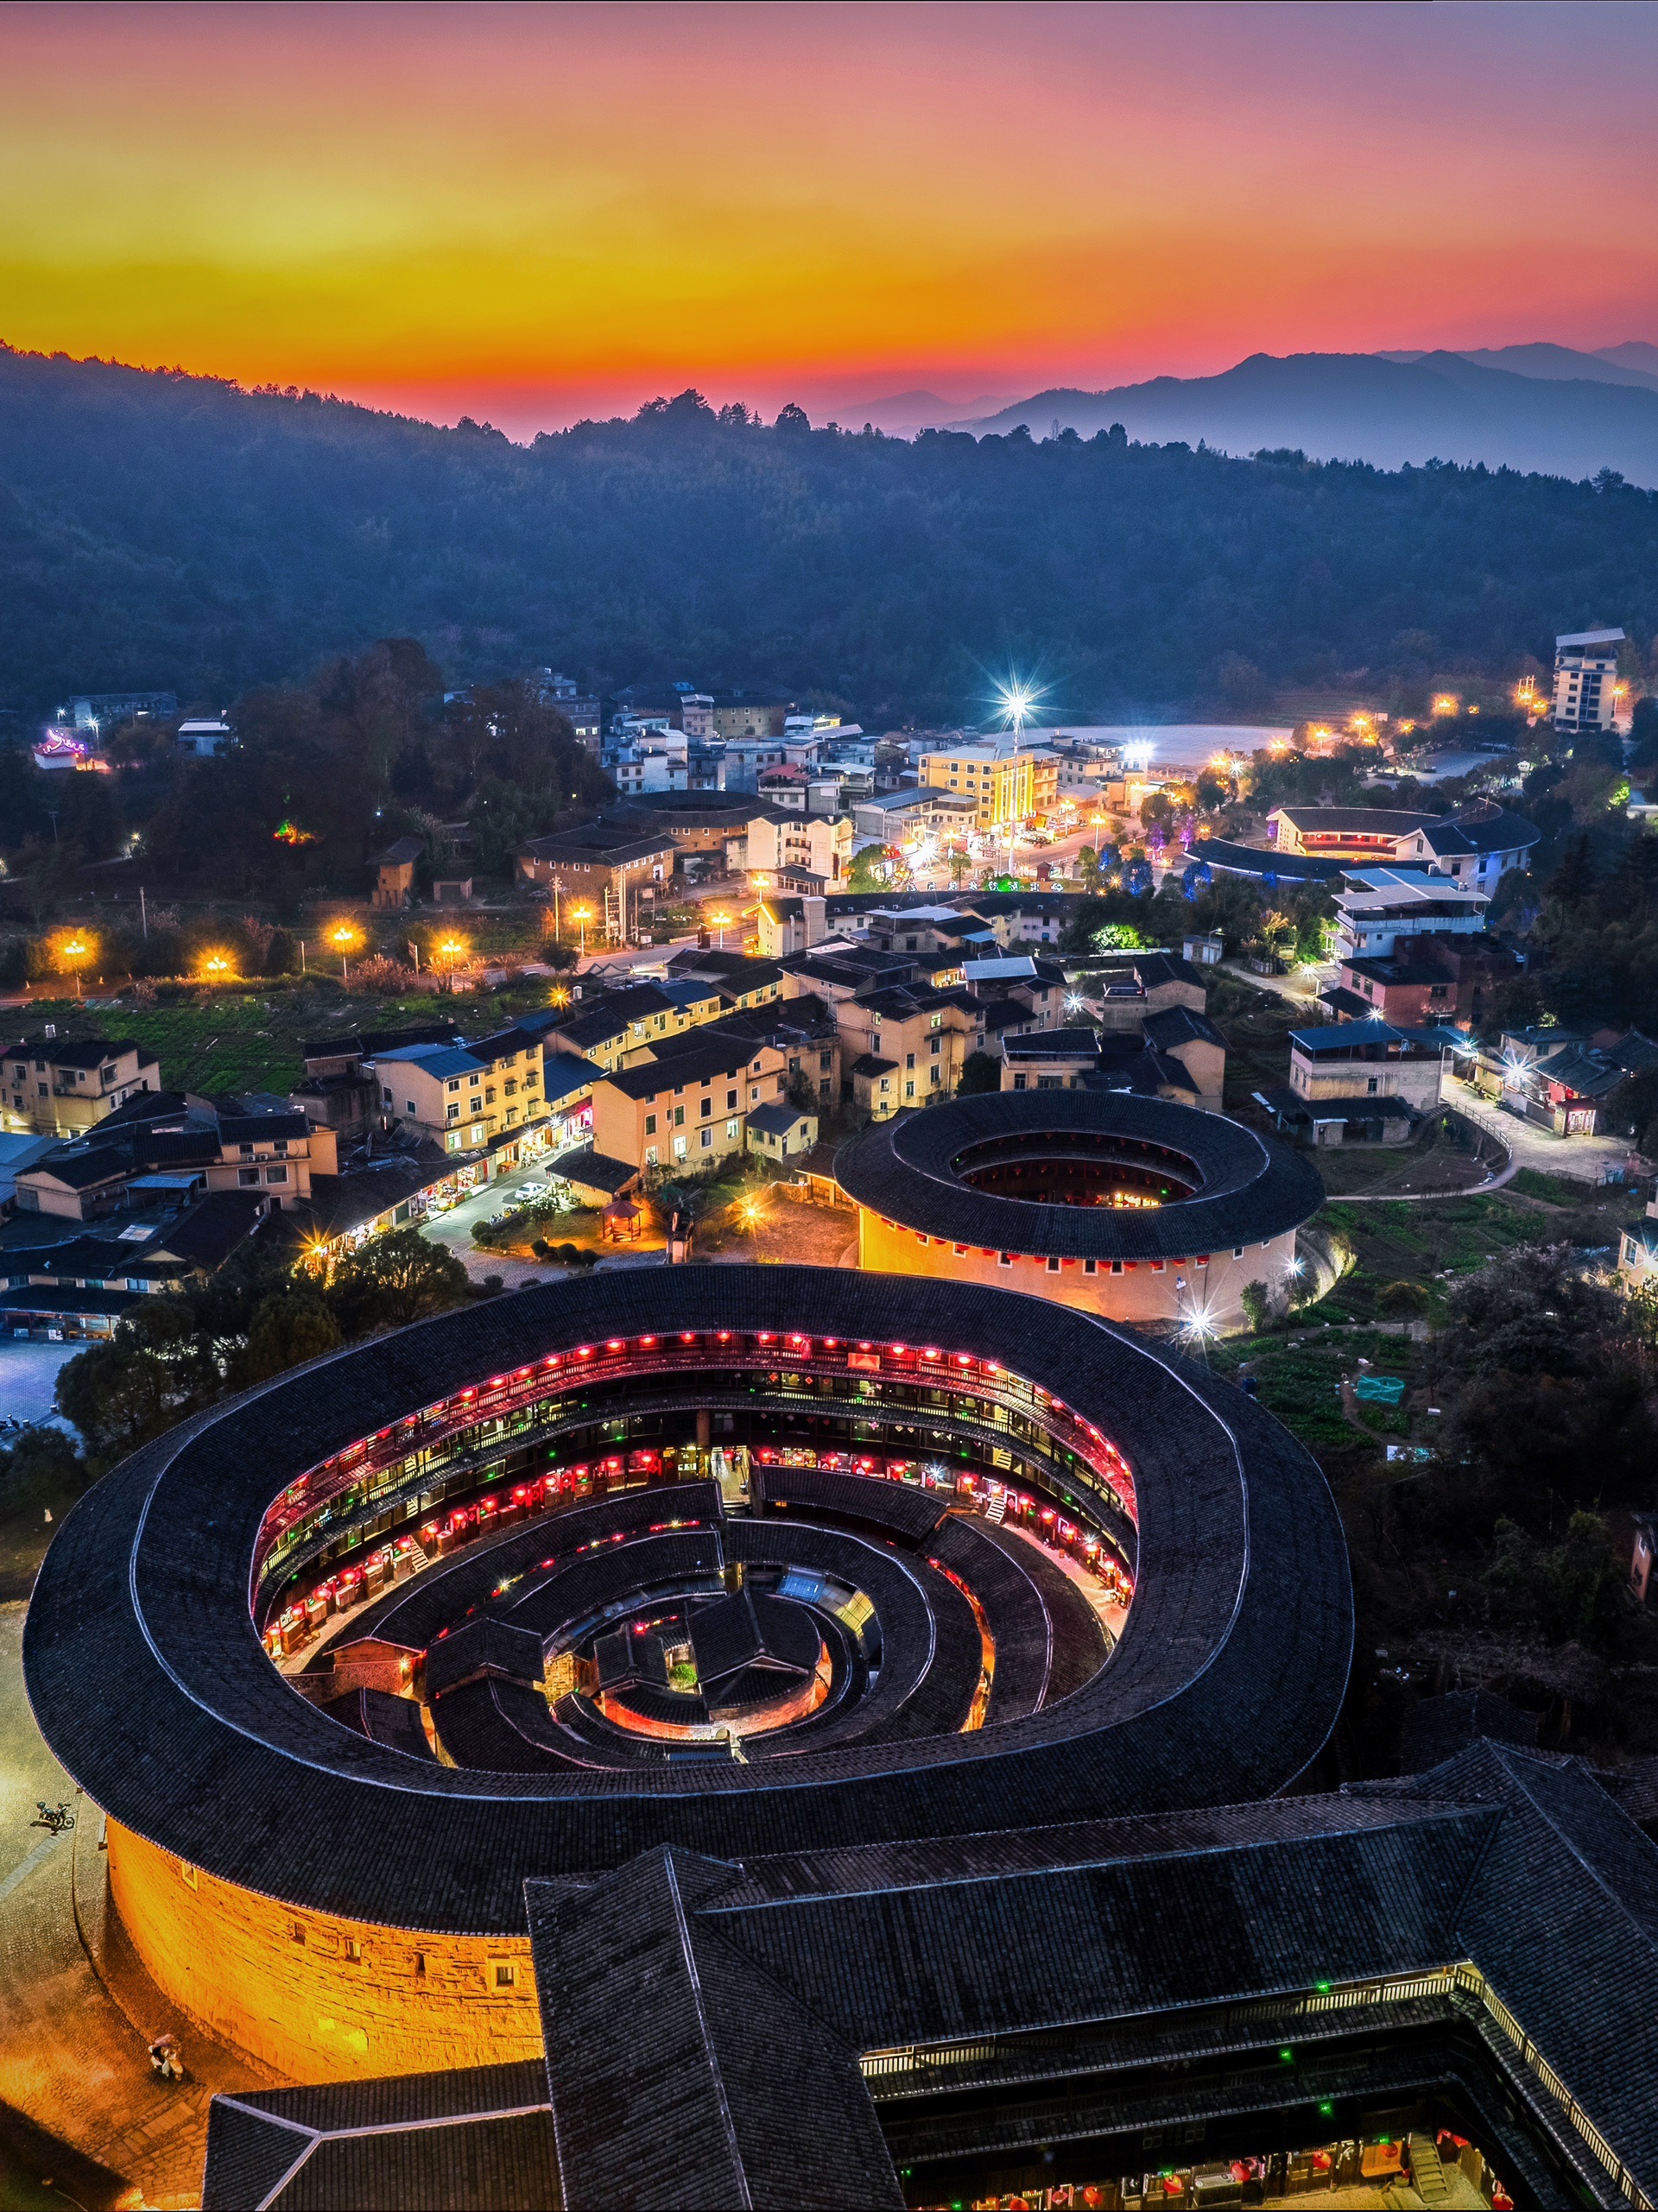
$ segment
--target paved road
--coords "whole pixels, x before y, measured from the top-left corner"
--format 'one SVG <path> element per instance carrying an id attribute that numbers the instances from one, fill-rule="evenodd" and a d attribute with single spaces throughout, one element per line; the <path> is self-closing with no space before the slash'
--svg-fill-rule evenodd
<path id="1" fill-rule="evenodd" d="M 497 1274 L 509 1289 L 525 1283 L 556 1281 L 585 1272 L 581 1268 L 513 1259 L 475 1247 L 472 1242 L 472 1229 L 479 1221 L 510 1207 L 525 1182 L 547 1180 L 550 1164 L 543 1160 L 496 1180 L 423 1228 L 427 1237 L 457 1255 L 475 1282 Z M 601 1259 L 598 1264 L 604 1270 L 662 1264 L 661 1251 L 634 1252 L 623 1247 Z M 551 1242 L 560 1242 L 555 1223 L 547 1233 Z"/>
<path id="2" fill-rule="evenodd" d="M 1593 1185 L 1598 1183 L 1605 1168 L 1625 1166 L 1632 1151 L 1628 1140 L 1600 1136 L 1558 1137 L 1517 1115 L 1491 1106 L 1465 1084 L 1448 1078 L 1444 1089 L 1444 1103 L 1510 1148 L 1513 1170 L 1527 1167 Z"/>
<path id="3" fill-rule="evenodd" d="M 87 1347 L 83 1343 L 20 1342 L 9 1337 L 0 1337 L 0 1419 L 38 1423 L 54 1419 L 54 1393 L 58 1373 L 66 1362 Z"/>
<path id="4" fill-rule="evenodd" d="M 105 1884 L 98 1812 L 54 1759 L 35 1727 L 22 1683 L 22 1604 L 0 1606 L 0 2099 L 46 2133 L 140 2189 L 149 2207 L 199 2204 L 208 2099 L 216 2089 L 252 2087 L 267 2080 L 171 2012 L 120 1939 L 107 1973 L 93 1966 Z M 145 2040 L 166 2026 L 179 2035 L 190 2076 L 183 2084 L 163 2085 L 150 2073 Z M 29 1825 L 41 1800 L 67 1803 L 78 1818 L 75 1830 L 56 1839 Z"/>

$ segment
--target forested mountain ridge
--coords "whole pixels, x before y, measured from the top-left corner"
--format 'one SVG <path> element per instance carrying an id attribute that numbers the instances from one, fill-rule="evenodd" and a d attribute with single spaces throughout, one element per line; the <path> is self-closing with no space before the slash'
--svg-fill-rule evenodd
<path id="1" fill-rule="evenodd" d="M 711 686 L 780 679 L 799 695 L 836 696 L 870 722 L 983 714 L 990 674 L 1013 660 L 1043 673 L 1064 715 L 1153 710 L 1217 698 L 1258 708 L 1278 682 L 1324 682 L 1362 668 L 1378 686 L 1547 654 L 1555 631 L 1614 621 L 1643 641 L 1658 630 L 1658 498 L 1631 488 L 1447 467 L 1386 472 L 1281 454 L 1254 462 L 1102 433 L 1092 441 L 926 434 L 914 442 L 812 429 L 794 410 L 773 427 L 683 398 L 627 422 L 581 425 L 522 448 L 475 424 L 448 431 L 305 394 L 247 393 L 215 381 L 0 351 L 0 703 L 26 718 L 77 689 L 170 686 L 188 703 L 213 705 L 386 635 L 420 637 L 456 681 L 551 662 L 602 691 L 637 678 L 689 674 Z"/>
<path id="2" fill-rule="evenodd" d="M 1118 420 L 1136 439 L 1202 441 L 1234 455 L 1287 445 L 1316 458 L 1363 461 L 1387 470 L 1442 460 L 1583 478 L 1609 468 L 1644 487 L 1658 486 L 1658 379 L 1630 366 L 1545 347 L 1510 349 L 1526 363 L 1443 351 L 1411 357 L 1385 355 L 1255 355 L 1216 376 L 1187 378 L 1167 376 L 1100 392 L 1050 389 L 960 428 L 1004 433 L 1022 423 L 1036 437 L 1047 436 L 1055 422 L 1087 436 Z"/>

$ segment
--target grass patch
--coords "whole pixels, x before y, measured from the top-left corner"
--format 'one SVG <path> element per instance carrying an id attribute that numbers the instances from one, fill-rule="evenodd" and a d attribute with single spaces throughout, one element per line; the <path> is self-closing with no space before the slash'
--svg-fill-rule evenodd
<path id="1" fill-rule="evenodd" d="M 1446 1271 L 1471 1272 L 1498 1252 L 1538 1239 L 1541 1227 L 1536 1214 L 1508 1200 L 1505 1191 L 1425 1201 L 1383 1202 L 1359 1206 L 1332 1202 L 1316 1217 L 1313 1226 L 1336 1233 L 1354 1254 L 1357 1273 L 1375 1278 L 1377 1284 L 1401 1280 L 1417 1280 Z M 1327 1299 L 1322 1311 L 1334 1318 L 1334 1307 Z"/>
<path id="2" fill-rule="evenodd" d="M 358 1030 L 385 1031 L 452 1020 L 468 1034 L 484 1034 L 550 1001 L 545 980 L 501 993 L 459 995 L 418 993 L 396 999 L 355 993 L 319 978 L 300 983 L 275 982 L 252 992 L 199 992 L 166 1005 L 87 1009 L 73 1002 L 35 1001 L 17 1027 L 35 1035 L 43 1021 L 56 1021 L 61 1037 L 104 1036 L 135 1041 L 159 1059 L 162 1088 L 195 1092 L 262 1090 L 284 1095 L 301 1078 L 303 1041 Z"/>
<path id="3" fill-rule="evenodd" d="M 1585 1181 L 1529 1168 L 1520 1168 L 1506 1186 L 1520 1195 L 1553 1205 L 1577 1209 L 1593 1203 L 1598 1186 Z"/>

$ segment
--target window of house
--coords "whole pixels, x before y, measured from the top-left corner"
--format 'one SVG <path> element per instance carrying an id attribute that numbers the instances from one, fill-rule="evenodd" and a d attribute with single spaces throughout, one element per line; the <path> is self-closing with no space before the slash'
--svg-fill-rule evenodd
<path id="1" fill-rule="evenodd" d="M 497 1962 L 494 1969 L 495 1986 L 498 1988 L 510 1988 L 516 1985 L 516 1964 Z"/>
<path id="2" fill-rule="evenodd" d="M 344 1956 L 349 1961 L 355 1962 L 361 1962 L 363 1956 L 363 1948 L 360 1940 L 354 1937 L 347 1937 L 344 1943 Z"/>
<path id="3" fill-rule="evenodd" d="M 712 1097 L 705 1097 L 700 1101 L 699 1112 L 700 1118 L 706 1119 L 712 1115 Z"/>
<path id="4" fill-rule="evenodd" d="M 449 1079 L 446 1084 L 446 1088 L 449 1092 L 458 1092 L 459 1089 L 459 1079 L 457 1078 Z"/>
<path id="5" fill-rule="evenodd" d="M 1003 1267 L 1011 1267 L 1013 1261 L 1013 1256 L 1010 1253 L 1003 1251 L 997 1255 L 997 1266 Z"/>
<path id="6" fill-rule="evenodd" d="M 687 1139 L 682 1135 L 676 1135 L 673 1140 L 674 1158 L 682 1160 L 687 1157 L 688 1147 Z"/>
<path id="7" fill-rule="evenodd" d="M 737 1138 L 739 1124 L 736 1119 L 727 1120 L 725 1126 L 725 1134 L 728 1141 L 734 1141 Z"/>
<path id="8" fill-rule="evenodd" d="M 905 1085 L 905 1094 L 908 1098 L 913 1099 L 915 1094 L 915 1084 L 913 1079 L 908 1079 Z"/>
<path id="9" fill-rule="evenodd" d="M 1095 1259 L 1088 1259 L 1084 1261 L 1085 1274 L 1091 1275 L 1097 1273 L 1098 1263 Z"/>
<path id="10" fill-rule="evenodd" d="M 673 1110 L 674 1125 L 677 1127 L 684 1126 L 686 1110 L 683 1105 L 674 1107 Z"/>
<path id="11" fill-rule="evenodd" d="M 657 1128 L 657 1116 L 654 1114 L 647 1114 L 644 1122 L 644 1131 L 647 1135 L 655 1134 Z"/>
<path id="12" fill-rule="evenodd" d="M 273 1165 L 267 1167 L 265 1171 L 265 1180 L 268 1185 L 285 1185 L 288 1180 L 288 1172 L 287 1166 Z"/>
<path id="13" fill-rule="evenodd" d="M 393 1094 L 389 1089 L 383 1089 L 383 1102 L 385 1106 L 389 1107 L 393 1104 Z"/>
<path id="14" fill-rule="evenodd" d="M 238 1185 L 243 1186 L 257 1185 L 259 1179 L 259 1170 L 256 1167 L 238 1168 Z"/>
<path id="15" fill-rule="evenodd" d="M 1111 1271 L 1113 1275 L 1121 1275 L 1124 1271 L 1124 1263 L 1118 1259 L 1111 1262 Z"/>
<path id="16" fill-rule="evenodd" d="M 1367 1095 L 1376 1095 L 1379 1090 L 1378 1078 L 1372 1077 L 1367 1079 Z"/>

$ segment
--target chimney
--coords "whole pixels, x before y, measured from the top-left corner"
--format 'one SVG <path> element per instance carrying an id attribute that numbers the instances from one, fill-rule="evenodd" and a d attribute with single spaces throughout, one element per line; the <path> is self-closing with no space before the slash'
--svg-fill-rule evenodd
<path id="1" fill-rule="evenodd" d="M 826 899 L 821 895 L 806 895 L 801 898 L 806 950 L 822 941 L 828 933 L 826 917 Z"/>

